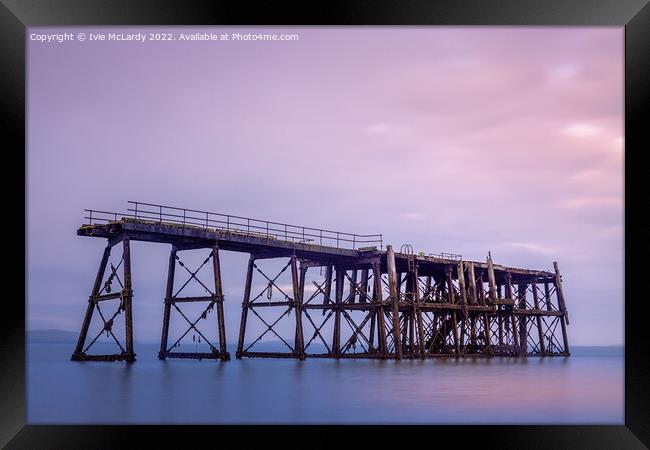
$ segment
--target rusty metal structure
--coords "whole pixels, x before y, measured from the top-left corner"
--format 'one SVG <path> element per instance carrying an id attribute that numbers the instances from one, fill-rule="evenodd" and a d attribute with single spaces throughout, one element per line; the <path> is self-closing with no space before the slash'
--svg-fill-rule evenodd
<path id="1" fill-rule="evenodd" d="M 507 267 L 493 263 L 490 254 L 484 262 L 466 261 L 456 254 L 414 254 L 411 245 L 403 245 L 397 253 L 390 244 L 384 247 L 382 235 L 361 235 L 147 203 L 130 202 L 126 213 L 86 210 L 87 223 L 78 228 L 77 235 L 107 239 L 72 360 L 135 361 L 132 303 L 134 298 L 130 242 L 141 241 L 171 245 L 167 275 L 159 358 L 231 359 L 226 346 L 224 299 L 220 265 L 220 251 L 244 252 L 250 255 L 244 285 L 236 357 L 309 358 L 385 358 L 569 356 L 568 315 L 557 262 L 552 272 Z M 103 333 L 116 343 L 121 353 L 97 354 L 88 352 Z M 210 347 L 208 352 L 175 351 L 190 332 Z M 190 251 L 208 252 L 200 267 L 191 270 L 180 257 Z M 174 315 L 188 326 L 187 331 L 170 344 L 170 318 Z M 210 342 L 197 324 L 209 322 L 208 315 L 216 316 L 217 342 Z M 287 350 L 258 349 L 265 336 L 271 336 Z M 206 292 L 203 296 L 181 296 L 188 283 L 196 283 Z M 205 305 L 197 318 L 190 318 L 181 307 L 191 303 Z M 123 316 L 125 335 L 122 342 L 112 330 L 118 316 Z M 88 338 L 88 330 L 94 316 L 102 321 L 98 335 Z M 206 284 L 196 276 L 203 267 L 211 268 L 211 282 Z M 252 319 L 265 330 L 258 336 L 252 336 L 248 328 Z M 121 258 L 115 263 L 108 263 L 114 248 L 121 248 Z M 176 283 L 178 270 L 190 277 L 180 286 Z M 265 264 L 271 260 L 283 263 L 271 273 Z M 117 306 L 113 314 L 104 313 L 110 304 Z M 278 324 L 284 319 L 284 336 Z M 285 285 L 279 281 L 282 277 L 289 279 Z"/>

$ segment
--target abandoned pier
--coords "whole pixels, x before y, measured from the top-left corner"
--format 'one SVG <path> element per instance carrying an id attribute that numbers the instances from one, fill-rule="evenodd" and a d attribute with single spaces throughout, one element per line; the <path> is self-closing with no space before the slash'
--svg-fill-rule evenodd
<path id="1" fill-rule="evenodd" d="M 134 301 L 130 241 L 140 241 L 171 245 L 166 281 L 159 358 L 230 359 L 226 344 L 224 301 L 242 303 L 236 357 L 315 358 L 387 358 L 569 356 L 568 315 L 557 262 L 552 272 L 507 267 L 494 263 L 489 254 L 485 261 L 466 261 L 454 254 L 415 254 L 408 244 L 397 250 L 383 243 L 382 235 L 360 235 L 148 203 L 130 202 L 126 213 L 86 210 L 85 222 L 76 234 L 106 240 L 72 360 L 135 362 L 132 305 Z M 220 255 L 223 250 L 250 254 L 241 298 L 224 299 Z M 209 347 L 207 352 L 177 351 L 178 344 L 191 333 Z M 120 352 L 101 355 L 90 351 L 102 334 L 113 340 Z M 203 252 L 205 258 L 200 266 L 192 269 L 182 262 L 185 252 Z M 173 316 L 187 325 L 187 331 L 179 337 L 170 337 L 170 321 Z M 282 351 L 260 348 L 264 336 L 271 336 L 285 347 Z M 187 283 L 198 283 L 207 295 L 181 296 Z M 188 316 L 182 309 L 190 303 L 203 305 L 198 318 Z M 262 321 L 262 336 L 250 335 L 250 320 Z M 282 262 L 279 272 L 270 273 L 263 263 L 271 259 Z M 196 274 L 202 269 L 210 271 L 210 283 L 204 283 Z M 206 327 L 216 329 L 217 340 L 206 337 Z M 88 335 L 94 319 L 99 325 L 98 335 Z M 116 322 L 124 320 L 124 334 L 115 332 Z M 178 283 L 179 270 L 188 278 L 185 284 Z M 286 285 L 277 281 L 283 276 L 289 279 Z M 287 322 L 291 327 L 290 338 L 286 334 Z"/>

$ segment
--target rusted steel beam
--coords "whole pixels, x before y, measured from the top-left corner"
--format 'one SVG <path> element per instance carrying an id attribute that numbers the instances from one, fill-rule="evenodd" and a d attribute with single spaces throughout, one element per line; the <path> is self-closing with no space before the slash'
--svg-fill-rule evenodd
<path id="1" fill-rule="evenodd" d="M 458 310 L 458 311 L 462 310 L 462 305 L 453 303 L 443 302 L 445 303 L 426 303 L 419 306 L 421 310 Z M 485 308 L 490 308 L 489 306 Z"/>
<path id="2" fill-rule="evenodd" d="M 358 270 L 368 269 L 375 261 L 381 260 L 381 254 L 377 254 L 376 256 L 355 256 L 351 257 L 347 256 L 343 257 L 334 257 L 336 258 L 329 257 L 320 259 L 319 257 L 314 256 L 310 259 L 306 257 L 300 259 L 305 261 L 305 267 L 326 267 L 329 265 L 340 265 L 345 267 L 346 269 L 351 270 L 355 269 Z"/>
<path id="3" fill-rule="evenodd" d="M 223 354 L 218 353 L 214 352 L 166 352 L 164 356 L 170 359 L 195 359 L 199 360 L 206 359 L 219 359 L 224 360 Z"/>
<path id="4" fill-rule="evenodd" d="M 501 298 L 497 297 L 492 303 L 495 305 L 507 305 L 511 306 L 515 305 L 515 300 L 511 298 Z M 500 284 L 497 290 L 499 292 L 501 291 Z"/>
<path id="5" fill-rule="evenodd" d="M 290 307 L 294 307 L 296 301 L 292 300 L 286 301 L 274 301 L 276 302 L 259 301 L 249 302 L 249 309 L 268 307 L 286 306 Z M 328 309 L 323 305 L 303 305 L 303 309 L 309 308 L 314 309 Z"/>
<path id="6" fill-rule="evenodd" d="M 328 305 L 316 304 L 302 304 L 302 310 L 311 310 L 336 311 L 338 308 L 342 311 L 367 311 L 376 309 L 376 305 L 371 303 L 361 304 L 358 303 L 354 304 L 348 304 L 342 303 L 339 308 L 334 302 Z M 289 301 L 285 302 L 261 302 L 259 303 L 255 302 L 250 304 L 250 308 L 256 307 L 277 306 L 293 306 L 294 302 Z M 385 305 L 391 305 L 387 302 L 384 302 Z"/>
<path id="7" fill-rule="evenodd" d="M 122 294 L 120 291 L 109 294 L 106 294 L 100 295 L 93 297 L 90 298 L 90 301 L 95 303 L 103 301 L 112 300 L 121 298 Z"/>
<path id="8" fill-rule="evenodd" d="M 398 305 L 397 275 L 396 271 L 395 254 L 392 246 L 387 244 L 387 265 L 390 297 L 392 304 L 393 336 L 395 351 L 395 355 L 397 359 L 401 359 L 403 352 L 400 337 L 399 312 Z"/>
<path id="9" fill-rule="evenodd" d="M 341 354 L 338 358 L 356 359 L 384 359 L 384 357 L 377 353 L 372 353 L 368 352 L 366 353 L 360 352 L 358 353 L 345 353 Z M 307 354 L 306 357 L 309 358 L 331 358 L 331 355 L 325 354 Z"/>
<path id="10" fill-rule="evenodd" d="M 558 311 L 551 311 L 528 309 L 512 309 L 512 313 L 516 315 L 525 315 L 530 316 L 547 317 L 562 316 L 562 313 Z"/>
<path id="11" fill-rule="evenodd" d="M 242 357 L 265 358 L 289 358 L 302 359 L 298 354 L 289 352 L 262 352 L 242 351 L 238 357 L 240 360 Z"/>
<path id="12" fill-rule="evenodd" d="M 211 295 L 211 296 L 179 297 L 171 297 L 165 299 L 165 303 L 173 304 L 180 303 L 204 302 L 214 301 L 219 302 L 223 300 L 216 295 Z"/>
<path id="13" fill-rule="evenodd" d="M 213 274 L 214 278 L 215 292 L 214 296 L 216 301 L 217 313 L 220 359 L 225 362 L 231 358 L 227 351 L 225 325 L 225 319 L 223 303 L 224 298 L 220 268 L 219 250 L 218 246 L 214 246 L 212 250 Z"/>
<path id="14" fill-rule="evenodd" d="M 82 354 L 87 334 L 95 307 L 95 302 L 89 300 L 84 318 L 80 332 L 75 350 L 72 356 L 72 360 L 78 360 L 77 358 Z M 101 288 L 101 284 L 105 273 L 111 250 L 111 246 L 107 245 L 104 250 L 99 266 L 91 293 L 90 298 L 91 299 L 99 294 Z"/>
<path id="15" fill-rule="evenodd" d="M 242 303 L 242 311 L 240 325 L 238 344 L 236 354 L 236 358 L 241 359 L 243 355 L 243 350 L 248 310 L 249 306 L 252 280 L 255 257 L 251 253 L 249 260 L 245 282 L 244 295 Z"/>
<path id="16" fill-rule="evenodd" d="M 163 323 L 161 337 L 161 342 L 159 354 L 159 359 L 164 360 L 167 352 L 170 317 L 171 304 L 169 301 L 165 301 L 164 306 Z M 172 247 L 169 259 L 166 292 L 166 300 L 172 298 L 173 294 L 174 279 L 176 262 L 176 254 L 177 250 L 173 245 Z"/>
<path id="17" fill-rule="evenodd" d="M 95 355 L 82 353 L 80 354 L 73 354 L 71 360 L 76 361 L 103 361 L 107 362 L 118 361 L 125 361 L 131 364 L 134 360 L 134 355 L 126 353 L 118 354 Z"/>

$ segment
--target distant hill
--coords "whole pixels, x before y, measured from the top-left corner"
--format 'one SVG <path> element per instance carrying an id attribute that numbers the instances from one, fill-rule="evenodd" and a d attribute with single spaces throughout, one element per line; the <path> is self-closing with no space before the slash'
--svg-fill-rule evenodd
<path id="1" fill-rule="evenodd" d="M 78 336 L 78 332 L 74 332 L 55 329 L 51 329 L 47 330 L 28 330 L 27 337 L 28 342 L 47 343 L 76 343 Z"/>

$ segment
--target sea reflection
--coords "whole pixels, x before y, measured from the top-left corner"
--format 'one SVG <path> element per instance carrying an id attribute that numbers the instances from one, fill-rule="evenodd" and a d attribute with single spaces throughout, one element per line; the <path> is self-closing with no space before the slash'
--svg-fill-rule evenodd
<path id="1" fill-rule="evenodd" d="M 479 358 L 393 361 L 309 359 L 305 361 L 262 359 L 233 360 L 225 363 L 214 361 L 157 360 L 155 346 L 140 345 L 136 364 L 88 362 L 74 363 L 68 360 L 70 347 L 59 344 L 30 344 L 28 356 L 28 423 L 432 423 L 557 423 L 623 423 L 623 355 L 595 356 L 589 355 L 566 358 L 484 359 Z"/>

